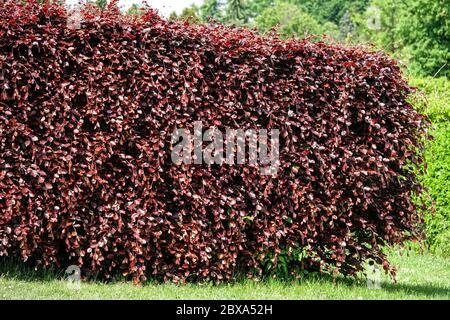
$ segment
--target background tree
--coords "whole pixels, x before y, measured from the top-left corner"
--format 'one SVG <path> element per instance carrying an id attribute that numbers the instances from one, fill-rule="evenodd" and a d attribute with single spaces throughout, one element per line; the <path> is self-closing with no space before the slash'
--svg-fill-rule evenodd
<path id="1" fill-rule="evenodd" d="M 254 18 L 258 16 L 267 8 L 274 5 L 275 0 L 249 0 L 248 2 L 247 0 L 247 5 L 248 9 L 247 12 L 249 16 L 249 20 L 253 20 Z"/>
<path id="2" fill-rule="evenodd" d="M 199 15 L 199 8 L 194 4 L 189 7 L 185 8 L 182 11 L 178 16 L 174 10 L 169 16 L 169 20 L 177 20 L 175 19 L 187 21 L 191 23 L 199 23 L 203 22 Z"/>
<path id="3" fill-rule="evenodd" d="M 173 21 L 177 19 L 178 19 L 178 15 L 177 15 L 176 11 L 172 11 L 169 16 L 168 19 L 168 20 Z"/>
<path id="4" fill-rule="evenodd" d="M 247 10 L 246 5 L 243 0 L 228 0 L 227 2 L 226 15 L 226 19 L 228 23 L 240 25 L 248 21 L 248 13 L 245 11 Z"/>
<path id="5" fill-rule="evenodd" d="M 143 13 L 143 11 L 142 11 L 140 6 L 136 4 L 134 4 L 127 10 L 127 14 L 132 15 L 141 16 Z"/>
<path id="6" fill-rule="evenodd" d="M 413 72 L 431 76 L 440 75 L 450 76 L 450 2 L 447 0 L 405 0 L 406 5 L 402 7 L 403 9 L 402 14 L 399 20 L 398 35 L 402 45 L 410 58 L 410 67 Z"/>
<path id="7" fill-rule="evenodd" d="M 224 14 L 225 2 L 222 0 L 204 0 L 203 4 L 200 6 L 199 11 L 199 15 L 202 20 L 202 21 L 206 22 L 210 19 L 221 22 L 225 21 L 224 20 Z"/>
<path id="8" fill-rule="evenodd" d="M 169 19 L 181 19 L 196 23 L 205 22 L 212 19 L 225 24 L 251 27 L 255 26 L 262 31 L 266 31 L 278 25 L 278 30 L 286 36 L 296 35 L 302 37 L 308 34 L 328 34 L 334 39 L 345 44 L 372 43 L 409 65 L 409 70 L 416 74 L 423 75 L 440 75 L 449 76 L 450 64 L 449 17 L 450 5 L 448 0 L 289 0 L 205 0 L 200 7 L 192 6 L 185 9 L 178 16 L 175 12 L 170 15 Z M 108 0 L 89 0 L 101 8 L 106 6 Z M 129 10 L 137 12 L 137 7 L 133 7 Z"/>
<path id="9" fill-rule="evenodd" d="M 355 26 L 352 20 L 352 16 L 350 12 L 350 11 L 347 10 L 345 14 L 342 17 L 339 22 L 339 39 L 343 41 L 350 41 L 350 40 L 355 32 Z"/>
<path id="10" fill-rule="evenodd" d="M 358 31 L 361 41 L 367 40 L 367 41 L 372 42 L 391 53 L 400 48 L 402 42 L 399 36 L 398 30 L 399 26 L 399 21 L 404 14 L 405 6 L 406 4 L 404 0 L 400 1 L 396 0 L 373 0 L 363 13 L 361 21 L 357 24 L 360 26 Z"/>
<path id="11" fill-rule="evenodd" d="M 287 0 L 290 2 L 295 4 L 300 7 L 314 17 L 318 21 L 322 23 L 328 21 L 332 22 L 337 25 L 338 25 L 344 15 L 347 11 L 354 12 L 364 12 L 369 3 L 370 0 L 302 0 Z"/>
<path id="12" fill-rule="evenodd" d="M 311 34 L 321 34 L 321 28 L 319 24 L 316 20 L 294 4 L 282 1 L 276 1 L 274 5 L 267 8 L 255 19 L 255 23 L 259 30 L 264 31 L 268 31 L 274 27 L 278 26 L 278 31 L 284 35 L 288 36 L 297 35 L 301 37 Z"/>
<path id="13" fill-rule="evenodd" d="M 96 6 L 102 9 L 104 9 L 108 3 L 108 1 L 106 0 L 96 0 L 95 2 Z"/>
<path id="14" fill-rule="evenodd" d="M 442 76 L 449 76 L 450 52 L 450 21 L 449 17 L 450 7 L 448 0 L 372 0 L 369 6 L 363 14 L 352 18 L 357 27 L 357 32 L 359 42 L 373 43 L 382 49 L 402 60 L 409 66 L 409 71 L 415 74 L 433 76 L 437 73 Z"/>

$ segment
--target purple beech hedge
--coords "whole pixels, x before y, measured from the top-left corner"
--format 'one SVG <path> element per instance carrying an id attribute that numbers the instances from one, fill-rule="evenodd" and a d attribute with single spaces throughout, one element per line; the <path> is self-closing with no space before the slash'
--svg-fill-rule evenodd
<path id="1" fill-rule="evenodd" d="M 214 25 L 192 25 L 162 20 L 152 9 L 139 18 L 124 17 L 115 8 L 100 12 L 92 7 L 85 7 L 80 29 L 68 28 L 66 11 L 57 4 L 40 5 L 6 0 L 0 7 L 0 256 L 18 256 L 42 267 L 79 265 L 84 274 L 95 274 L 107 280 L 119 273 L 140 282 L 150 277 L 178 282 L 204 280 L 229 281 L 237 272 L 255 276 L 268 274 L 267 261 L 275 268 L 282 254 L 289 270 L 325 271 L 353 275 L 362 270 L 364 261 L 374 261 L 395 276 L 395 268 L 389 264 L 382 250 L 386 244 L 398 244 L 421 237 L 423 207 L 412 200 L 423 191 L 418 179 L 423 160 L 423 142 L 427 137 L 428 120 L 414 110 L 406 99 L 412 90 L 405 81 L 396 62 L 384 53 L 302 40 L 282 40 L 276 34 L 262 36 L 253 31 Z M 171 132 L 176 128 L 193 128 L 193 121 L 202 121 L 204 127 L 280 130 L 280 167 L 276 176 L 263 176 L 257 167 L 248 165 L 176 165 L 171 162 Z"/>

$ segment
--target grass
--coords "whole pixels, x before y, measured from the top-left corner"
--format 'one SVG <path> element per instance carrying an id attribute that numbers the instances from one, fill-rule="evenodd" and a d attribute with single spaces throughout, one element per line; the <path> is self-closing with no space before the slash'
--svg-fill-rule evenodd
<path id="1" fill-rule="evenodd" d="M 397 284 L 392 284 L 388 277 L 382 274 L 381 289 L 369 289 L 364 279 L 355 280 L 340 278 L 335 284 L 329 279 L 325 277 L 311 277 L 301 280 L 286 281 L 274 279 L 269 279 L 261 281 L 244 280 L 224 285 L 198 284 L 179 285 L 171 284 L 161 284 L 149 282 L 140 287 L 135 286 L 129 282 L 104 283 L 96 281 L 82 283 L 80 290 L 69 289 L 61 273 L 54 270 L 49 272 L 37 271 L 24 267 L 20 264 L 0 260 L 0 299 L 445 299 L 450 300 L 450 259 L 443 258 L 429 254 L 422 254 L 412 253 L 401 255 L 397 252 L 392 252 L 390 256 L 391 260 L 398 268 Z"/>

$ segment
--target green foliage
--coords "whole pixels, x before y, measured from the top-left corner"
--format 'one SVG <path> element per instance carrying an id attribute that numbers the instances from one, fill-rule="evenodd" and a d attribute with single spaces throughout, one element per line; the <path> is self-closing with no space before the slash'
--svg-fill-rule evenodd
<path id="1" fill-rule="evenodd" d="M 403 45 L 406 47 L 407 51 L 413 58 L 410 63 L 411 69 L 418 73 L 432 76 L 439 72 L 442 75 L 450 76 L 450 2 L 447 0 L 405 0 L 406 4 L 402 17 L 399 22 L 399 28 L 398 32 Z"/>
<path id="2" fill-rule="evenodd" d="M 337 25 L 332 22 L 328 22 L 330 21 L 323 23 L 321 26 L 321 32 L 322 34 L 326 34 L 328 36 L 332 39 L 337 40 L 341 38 L 342 33 L 340 29 Z"/>
<path id="3" fill-rule="evenodd" d="M 246 13 L 247 9 L 246 5 L 243 0 L 228 0 L 227 3 L 226 15 L 226 19 L 228 23 L 236 25 L 240 25 L 247 22 L 248 18 L 248 14 Z"/>
<path id="4" fill-rule="evenodd" d="M 250 18 L 254 18 L 258 16 L 267 8 L 274 5 L 274 0 L 248 0 L 248 12 L 250 16 Z"/>
<path id="5" fill-rule="evenodd" d="M 442 77 L 438 78 L 425 77 L 427 78 L 411 78 L 409 82 L 413 86 L 419 89 L 418 93 L 413 97 L 415 106 L 428 116 L 433 123 L 446 122 L 450 122 L 450 81 L 446 78 Z"/>
<path id="6" fill-rule="evenodd" d="M 289 278 L 293 276 L 300 276 L 309 274 L 310 272 L 306 270 L 303 265 L 304 262 L 309 255 L 311 255 L 311 249 L 304 247 L 303 248 L 299 247 L 288 246 L 279 252 L 272 252 L 268 254 L 264 254 L 258 257 L 262 260 L 262 265 L 264 269 L 263 274 L 275 277 L 285 278 L 283 279 Z"/>
<path id="7" fill-rule="evenodd" d="M 446 0 L 372 0 L 370 5 L 364 14 L 355 17 L 358 27 L 359 40 L 375 43 L 378 47 L 396 55 L 400 59 L 406 62 L 411 73 L 424 76 L 450 76 L 450 3 Z M 377 11 L 379 15 L 379 28 L 370 28 L 367 23 Z"/>
<path id="8" fill-rule="evenodd" d="M 398 49 L 401 45 L 398 28 L 399 28 L 399 21 L 404 13 L 406 3 L 402 1 L 392 0 L 372 0 L 369 7 L 366 10 L 362 16 L 359 26 L 360 27 L 359 32 L 360 37 L 376 44 L 381 48 L 390 52 L 393 52 Z"/>
<path id="9" fill-rule="evenodd" d="M 108 0 L 96 0 L 95 3 L 96 6 L 102 9 L 104 9 L 106 6 L 108 2 L 106 1 Z"/>
<path id="10" fill-rule="evenodd" d="M 249 2 L 251 10 L 259 13 L 256 17 L 257 25 L 264 31 L 278 23 L 282 25 L 281 31 L 289 35 L 296 33 L 302 35 L 306 29 L 311 33 L 319 33 L 336 34 L 335 30 L 330 23 L 339 26 L 338 40 L 348 43 L 373 43 L 379 48 L 392 54 L 406 64 L 410 73 L 423 76 L 450 76 L 450 1 L 446 0 L 326 0 L 319 1 L 313 0 L 286 0 L 273 2 L 268 0 L 254 0 Z M 307 18 L 303 23 L 298 23 L 298 19 L 293 18 L 299 11 L 313 18 L 316 23 Z M 286 24 L 284 17 L 288 9 L 291 16 Z M 319 31 L 315 28 L 316 24 L 322 27 Z M 326 29 L 324 23 L 328 24 Z"/>
<path id="11" fill-rule="evenodd" d="M 428 166 L 428 171 L 423 181 L 425 185 L 428 189 L 428 193 L 434 202 L 436 212 L 427 214 L 425 218 L 427 229 L 427 242 L 431 251 L 446 256 L 450 256 L 450 122 L 442 122 L 437 125 L 433 133 L 435 139 L 428 148 L 426 154 L 426 159 Z"/>
<path id="12" fill-rule="evenodd" d="M 318 22 L 312 17 L 295 5 L 293 4 L 282 1 L 276 1 L 274 5 L 265 9 L 255 20 L 257 28 L 262 31 L 268 31 L 274 27 L 278 26 L 278 32 L 284 35 L 289 36 L 295 35 L 302 37 L 311 34 L 320 34 L 322 30 Z"/>
<path id="13" fill-rule="evenodd" d="M 415 106 L 424 113 L 428 115 L 435 127 L 431 133 L 435 139 L 427 143 L 425 158 L 427 165 L 427 174 L 421 178 L 427 190 L 428 202 L 429 208 L 433 203 L 435 212 L 428 212 L 425 217 L 427 240 L 427 244 L 432 252 L 445 256 L 450 256 L 450 81 L 445 78 L 429 78 L 414 78 L 410 79 L 410 84 L 421 90 L 413 97 Z"/>
<path id="14" fill-rule="evenodd" d="M 140 16 L 144 13 L 143 12 L 140 7 L 136 4 L 134 4 L 127 10 L 127 14 L 132 15 Z"/>
<path id="15" fill-rule="evenodd" d="M 203 21 L 202 20 L 199 16 L 199 9 L 196 5 L 192 5 L 191 7 L 184 8 L 180 15 L 177 15 L 176 12 L 172 12 L 169 17 L 169 20 L 175 20 L 177 19 L 190 22 L 191 23 L 200 23 Z"/>
<path id="16" fill-rule="evenodd" d="M 178 19 L 178 15 L 177 15 L 176 11 L 172 11 L 169 16 L 168 19 L 168 20 L 172 21 Z"/>
<path id="17" fill-rule="evenodd" d="M 224 5 L 223 1 L 219 0 L 204 0 L 203 5 L 201 5 L 199 9 L 199 13 L 200 17 L 203 22 L 207 22 L 210 19 L 221 22 L 225 21 L 224 20 Z"/>
<path id="18" fill-rule="evenodd" d="M 355 31 L 355 25 L 352 20 L 351 18 L 352 18 L 350 11 L 346 11 L 346 12 L 342 17 L 339 22 L 339 29 L 340 37 L 338 37 L 342 40 L 346 40 L 349 37 L 353 35 Z"/>
<path id="19" fill-rule="evenodd" d="M 364 11 L 368 4 L 369 0 L 319 0 L 321 1 L 313 0 L 290 0 L 290 2 L 302 8 L 316 19 L 321 23 L 324 23 L 328 21 L 332 22 L 335 24 L 339 24 L 343 16 L 348 12 L 364 12 Z"/>

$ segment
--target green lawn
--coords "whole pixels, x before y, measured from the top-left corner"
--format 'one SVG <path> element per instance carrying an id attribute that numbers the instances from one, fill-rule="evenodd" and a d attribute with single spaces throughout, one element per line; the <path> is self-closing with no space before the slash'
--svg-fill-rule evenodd
<path id="1" fill-rule="evenodd" d="M 147 283 L 142 287 L 138 287 L 129 282 L 103 283 L 96 281 L 81 284 L 80 290 L 67 289 L 67 282 L 53 272 L 31 271 L 18 264 L 3 261 L 0 265 L 0 299 L 450 299 L 450 260 L 428 254 L 419 255 L 415 253 L 400 255 L 395 252 L 390 255 L 392 260 L 398 267 L 398 284 L 393 284 L 384 274 L 382 278 L 381 289 L 369 289 L 365 280 L 361 279 L 357 281 L 340 279 L 333 285 L 332 281 L 326 278 L 310 277 L 302 280 L 292 281 L 283 281 L 274 279 L 259 281 L 246 280 L 226 285 L 195 284 L 183 285 Z"/>

